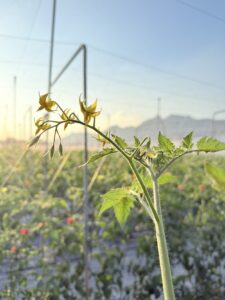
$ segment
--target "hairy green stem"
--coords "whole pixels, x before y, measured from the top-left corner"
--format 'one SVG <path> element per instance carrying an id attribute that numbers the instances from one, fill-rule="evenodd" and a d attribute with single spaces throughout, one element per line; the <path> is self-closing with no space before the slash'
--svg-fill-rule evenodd
<path id="1" fill-rule="evenodd" d="M 154 219 L 155 223 L 159 223 L 159 218 L 156 210 L 153 204 L 148 191 L 135 165 L 132 159 L 128 159 L 128 162 L 139 183 L 140 184 L 144 194 L 147 200 L 148 204 L 149 205 L 154 216 Z"/>
<path id="2" fill-rule="evenodd" d="M 159 190 L 158 183 L 156 178 L 152 178 L 153 184 L 153 190 L 154 206 L 159 218 L 159 222 L 155 222 L 155 226 L 157 243 L 158 252 L 160 265 L 162 282 L 163 286 L 164 298 L 166 300 L 175 300 L 174 288 L 173 285 L 172 276 L 169 258 L 167 245 L 162 215 L 161 208 Z"/>

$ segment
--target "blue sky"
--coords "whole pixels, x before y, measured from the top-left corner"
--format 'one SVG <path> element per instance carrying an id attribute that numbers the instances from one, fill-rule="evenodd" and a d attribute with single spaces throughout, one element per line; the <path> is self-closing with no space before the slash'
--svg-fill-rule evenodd
<path id="1" fill-rule="evenodd" d="M 88 96 L 89 102 L 98 97 L 102 113 L 99 125 L 105 127 L 109 124 L 117 124 L 121 126 L 134 126 L 157 114 L 157 98 L 161 97 L 161 113 L 163 117 L 173 114 L 190 115 L 197 118 L 211 118 L 213 112 L 225 108 L 225 0 L 135 0 L 87 0 L 57 0 L 56 27 L 53 78 L 81 43 L 86 43 L 88 47 Z M 49 51 L 49 43 L 41 41 L 34 41 L 34 39 L 50 40 L 52 0 L 9 0 L 0 2 L 0 58 L 1 134 L 13 135 L 11 122 L 13 115 L 13 97 L 12 88 L 13 76 L 17 76 L 17 134 L 24 134 L 24 121 L 27 126 L 28 117 L 24 115 L 29 105 L 35 110 L 39 91 L 45 94 L 47 87 Z M 77 108 L 77 100 L 82 90 L 81 56 L 74 63 L 52 91 L 53 98 L 59 99 L 64 106 Z M 187 5 L 192 5 L 211 14 L 203 13 Z"/>

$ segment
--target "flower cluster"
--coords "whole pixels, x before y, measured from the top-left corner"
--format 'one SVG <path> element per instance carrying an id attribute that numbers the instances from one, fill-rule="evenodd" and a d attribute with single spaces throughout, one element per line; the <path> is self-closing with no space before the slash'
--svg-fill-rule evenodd
<path id="1" fill-rule="evenodd" d="M 32 146 L 38 142 L 42 134 L 49 129 L 55 129 L 53 144 L 50 151 L 50 156 L 52 157 L 54 153 L 55 149 L 55 140 L 57 135 L 60 141 L 59 146 L 59 152 L 61 156 L 63 154 L 63 150 L 61 142 L 61 138 L 59 130 L 59 125 L 63 125 L 65 130 L 70 124 L 77 123 L 81 125 L 87 125 L 90 127 L 95 128 L 95 118 L 100 115 L 100 111 L 97 111 L 97 100 L 88 106 L 85 101 L 79 100 L 80 110 L 83 115 L 83 121 L 79 119 L 78 115 L 73 112 L 69 109 L 64 109 L 55 101 L 50 98 L 48 93 L 43 95 L 39 95 L 39 103 L 40 105 L 37 111 L 44 110 L 48 112 L 59 112 L 60 120 L 52 120 L 54 121 L 48 119 L 40 118 L 35 121 L 36 131 L 35 133 L 36 137 L 31 141 L 30 146 Z M 103 144 L 107 143 L 107 140 L 100 140 Z M 90 125 L 91 120 L 93 120 L 93 125 Z"/>

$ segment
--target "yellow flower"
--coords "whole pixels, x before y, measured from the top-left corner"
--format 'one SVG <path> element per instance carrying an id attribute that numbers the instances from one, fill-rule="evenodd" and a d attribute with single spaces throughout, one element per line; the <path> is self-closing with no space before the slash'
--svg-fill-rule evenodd
<path id="1" fill-rule="evenodd" d="M 80 107 L 82 114 L 83 112 L 84 118 L 84 122 L 88 124 L 91 120 L 91 118 L 94 118 L 98 116 L 99 114 L 100 116 L 100 111 L 96 112 L 97 102 L 97 100 L 94 101 L 90 106 L 86 106 L 83 101 L 82 102 L 79 98 Z"/>
<path id="2" fill-rule="evenodd" d="M 35 126 L 37 127 L 35 134 L 36 135 L 42 130 L 46 130 L 51 127 L 50 125 L 45 122 L 42 118 L 40 118 L 35 122 Z"/>
<path id="3" fill-rule="evenodd" d="M 49 98 L 48 97 L 48 92 L 47 94 L 41 95 L 39 96 L 39 100 L 40 108 L 39 106 L 38 111 L 44 109 L 49 112 L 52 112 L 53 110 L 53 108 L 56 104 L 57 103 Z"/>
<path id="4" fill-rule="evenodd" d="M 64 129 L 66 129 L 69 124 L 72 124 L 72 122 L 68 120 L 75 120 L 75 116 L 72 114 L 70 114 L 70 109 L 65 109 L 61 115 L 62 116 L 60 116 L 63 121 L 66 121 L 64 125 Z"/>

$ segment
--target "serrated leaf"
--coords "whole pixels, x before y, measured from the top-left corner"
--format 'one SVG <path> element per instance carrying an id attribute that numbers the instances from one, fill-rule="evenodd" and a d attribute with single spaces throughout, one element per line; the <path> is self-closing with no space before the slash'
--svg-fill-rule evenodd
<path id="1" fill-rule="evenodd" d="M 186 148 L 187 149 L 192 149 L 193 145 L 193 131 L 191 132 L 183 138 L 182 143 L 182 147 Z"/>
<path id="2" fill-rule="evenodd" d="M 104 212 L 112 207 L 118 203 L 123 197 L 127 196 L 128 192 L 129 191 L 125 188 L 120 188 L 116 189 L 113 189 L 108 192 L 101 197 L 104 199 L 104 200 L 101 206 L 101 208 L 99 212 L 99 216 Z"/>
<path id="3" fill-rule="evenodd" d="M 175 148 L 175 146 L 172 141 L 160 132 L 159 131 L 158 140 L 159 146 L 162 151 L 165 152 L 172 154 L 174 152 Z"/>
<path id="4" fill-rule="evenodd" d="M 197 148 L 199 151 L 210 152 L 214 152 L 221 151 L 225 150 L 225 143 L 222 142 L 214 138 L 208 137 L 202 137 L 197 143 Z"/>
<path id="5" fill-rule="evenodd" d="M 114 206 L 114 212 L 117 220 L 121 226 L 125 223 L 127 219 L 134 204 L 134 198 L 131 196 L 127 197 L 125 197 L 121 199 L 121 200 L 118 204 Z"/>
<path id="6" fill-rule="evenodd" d="M 32 140 L 29 145 L 29 147 L 31 147 L 37 143 L 38 143 L 39 140 L 41 135 L 39 135 L 34 138 Z"/>
<path id="7" fill-rule="evenodd" d="M 107 155 L 109 155 L 117 152 L 117 150 L 113 148 L 106 148 L 101 151 L 90 156 L 89 161 L 88 159 L 88 163 L 91 163 Z"/>
<path id="8" fill-rule="evenodd" d="M 210 164 L 206 164 L 205 167 L 206 174 L 209 176 L 213 183 L 213 186 L 216 190 L 221 191 L 225 191 L 225 170 Z"/>
<path id="9" fill-rule="evenodd" d="M 63 155 L 63 147 L 61 143 L 60 142 L 59 148 L 59 152 L 62 157 Z"/>
<path id="10" fill-rule="evenodd" d="M 158 179 L 158 185 L 163 185 L 171 183 L 175 181 L 177 177 L 169 173 L 163 173 Z M 138 181 L 139 180 L 134 180 L 132 184 L 131 189 L 138 193 L 142 193 L 142 189 Z M 152 181 L 150 177 L 151 176 L 142 176 L 142 179 L 146 187 L 152 189 L 153 187 Z"/>
<path id="11" fill-rule="evenodd" d="M 128 146 L 128 145 L 124 139 L 116 135 L 112 134 L 112 136 L 114 139 L 114 140 L 118 146 L 119 146 L 123 149 L 127 148 Z"/>
<path id="12" fill-rule="evenodd" d="M 115 189 L 111 190 L 104 195 L 102 196 L 104 200 L 102 204 L 101 208 L 99 212 L 99 216 L 100 216 L 107 210 L 111 208 L 114 208 L 115 215 L 117 219 L 121 226 L 124 223 L 129 215 L 130 211 L 133 206 L 133 201 L 134 203 L 135 199 L 129 192 L 127 188 L 117 188 L 119 189 Z"/>
<path id="13" fill-rule="evenodd" d="M 54 144 L 53 144 L 50 150 L 50 157 L 52 158 L 54 154 Z"/>

